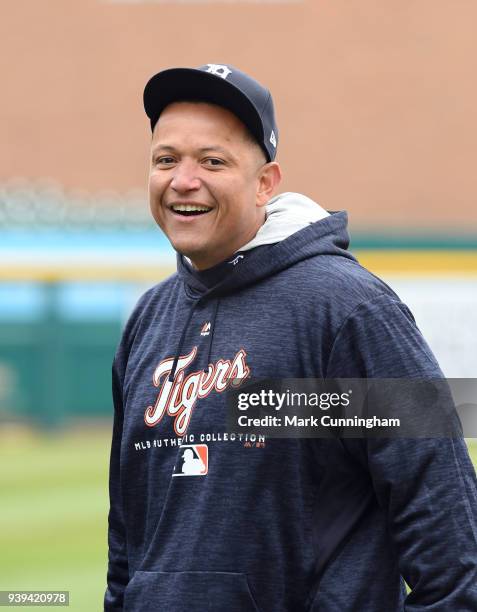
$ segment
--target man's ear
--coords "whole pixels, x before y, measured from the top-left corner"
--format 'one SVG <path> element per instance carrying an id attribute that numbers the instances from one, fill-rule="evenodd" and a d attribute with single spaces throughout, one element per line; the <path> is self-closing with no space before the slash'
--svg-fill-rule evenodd
<path id="1" fill-rule="evenodd" d="M 256 197 L 256 203 L 258 207 L 264 206 L 273 196 L 280 183 L 282 176 L 280 167 L 277 162 L 268 162 L 260 168 L 258 179 L 258 185 Z"/>

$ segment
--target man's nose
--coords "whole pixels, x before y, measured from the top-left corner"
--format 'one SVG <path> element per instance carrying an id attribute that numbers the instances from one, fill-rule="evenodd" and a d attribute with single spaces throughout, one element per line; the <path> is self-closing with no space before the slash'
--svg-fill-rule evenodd
<path id="1" fill-rule="evenodd" d="M 175 167 L 173 177 L 171 183 L 171 188 L 177 192 L 186 192 L 199 189 L 201 184 L 198 175 L 198 169 L 197 164 L 191 161 L 182 161 Z"/>

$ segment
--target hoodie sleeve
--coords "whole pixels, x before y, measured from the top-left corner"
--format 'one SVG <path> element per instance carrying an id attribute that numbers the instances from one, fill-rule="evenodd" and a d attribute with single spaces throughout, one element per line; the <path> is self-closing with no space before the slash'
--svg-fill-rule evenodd
<path id="1" fill-rule="evenodd" d="M 112 441 L 110 459 L 109 485 L 110 507 L 108 518 L 108 557 L 107 588 L 104 599 L 104 612 L 118 612 L 123 610 L 123 599 L 124 591 L 129 580 L 127 546 L 120 483 L 120 453 L 123 423 L 122 391 L 118 371 L 117 356 L 113 362 L 112 373 L 112 389 L 114 408 L 114 415 Z"/>
<path id="2" fill-rule="evenodd" d="M 113 361 L 112 370 L 112 391 L 114 414 L 109 472 L 109 489 L 110 507 L 108 517 L 108 556 L 107 587 L 104 598 L 104 612 L 122 612 L 124 592 L 129 581 L 128 552 L 121 486 L 121 447 L 124 416 L 123 393 L 123 387 L 129 352 L 138 331 L 143 311 L 148 301 L 155 291 L 154 286 L 141 296 L 126 324 Z"/>
<path id="3" fill-rule="evenodd" d="M 396 548 L 401 573 L 412 590 L 406 599 L 405 612 L 448 612 L 477 610 L 477 481 L 464 438 L 412 438 L 344 439 L 344 445 L 355 460 L 360 461 L 370 474 L 377 500 L 386 515 L 390 532 Z M 360 305 L 346 319 L 335 338 L 327 368 L 327 378 L 444 378 L 434 356 L 420 333 L 408 308 L 398 300 L 386 295 Z"/>

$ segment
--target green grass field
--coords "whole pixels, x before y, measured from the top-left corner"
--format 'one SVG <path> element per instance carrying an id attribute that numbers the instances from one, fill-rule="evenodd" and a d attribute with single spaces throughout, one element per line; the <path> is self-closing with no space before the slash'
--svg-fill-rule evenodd
<path id="1" fill-rule="evenodd" d="M 110 436 L 109 427 L 49 436 L 17 431 L 0 437 L 0 492 L 1 496 L 0 515 L 0 590 L 70 590 L 70 610 L 77 612 L 101 611 L 106 579 L 108 494 L 107 488 Z M 469 445 L 473 462 L 477 467 L 477 441 L 471 441 Z"/>
<path id="2" fill-rule="evenodd" d="M 1 439 L 0 487 L 1 495 L 0 518 L 0 590 L 70 590 L 70 610 L 77 612 L 101 610 L 106 578 L 108 493 L 107 488 L 110 436 L 108 428 L 104 430 L 73 433 L 57 436 L 17 434 Z"/>

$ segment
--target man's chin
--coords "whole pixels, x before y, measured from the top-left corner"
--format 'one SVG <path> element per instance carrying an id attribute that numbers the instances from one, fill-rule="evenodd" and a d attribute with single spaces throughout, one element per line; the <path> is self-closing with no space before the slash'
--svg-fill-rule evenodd
<path id="1" fill-rule="evenodd" d="M 212 267 L 216 265 L 227 258 L 227 255 L 214 254 L 209 250 L 205 253 L 201 251 L 200 252 L 179 246 L 173 245 L 175 251 L 188 260 L 196 270 L 204 270 Z"/>
<path id="2" fill-rule="evenodd" d="M 171 243 L 175 251 L 180 254 L 186 256 L 193 259 L 194 255 L 197 255 L 201 253 L 197 249 L 193 248 L 189 245 L 185 245 L 179 241 L 173 242 L 172 240 Z"/>
<path id="3" fill-rule="evenodd" d="M 189 245 L 184 245 L 179 242 L 173 243 L 172 241 L 171 243 L 175 251 L 192 262 L 196 261 L 196 260 L 200 261 L 203 257 L 203 252 L 193 248 Z"/>

